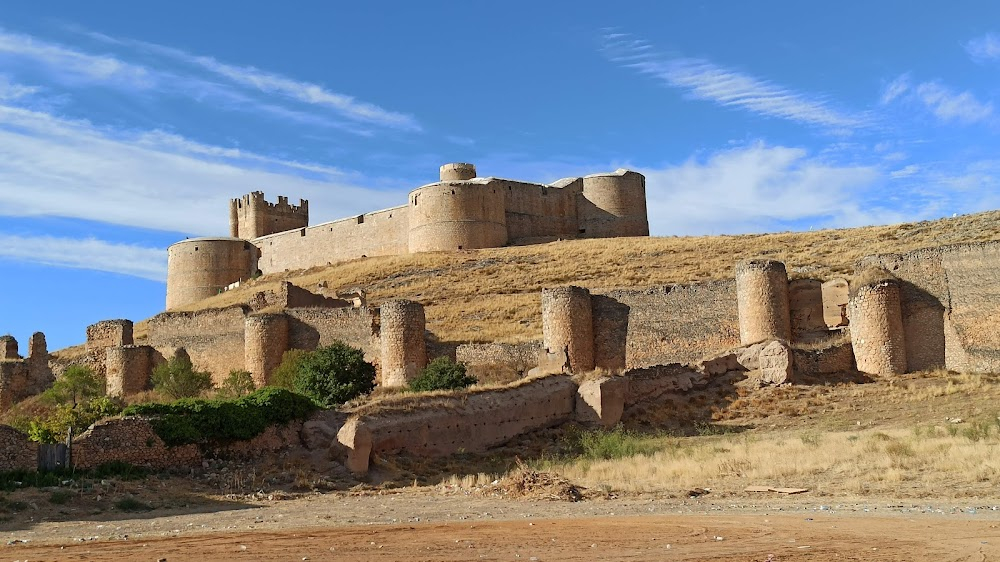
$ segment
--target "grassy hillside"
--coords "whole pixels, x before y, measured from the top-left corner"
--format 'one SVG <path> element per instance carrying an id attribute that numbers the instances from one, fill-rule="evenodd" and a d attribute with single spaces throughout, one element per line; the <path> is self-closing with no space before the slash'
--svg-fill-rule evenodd
<path id="1" fill-rule="evenodd" d="M 942 220 L 884 226 L 761 235 L 631 238 L 562 241 L 541 245 L 370 258 L 321 267 L 266 276 L 240 288 L 186 307 L 187 311 L 245 302 L 252 293 L 284 280 L 309 289 L 324 281 L 332 289 L 360 286 L 367 290 L 372 305 L 393 298 L 408 298 L 427 305 L 428 328 L 442 341 L 523 341 L 541 338 L 539 293 L 542 288 L 570 284 L 593 288 L 635 287 L 730 278 L 736 260 L 765 256 L 786 262 L 790 276 L 822 278 L 852 274 L 855 260 L 874 253 L 903 252 L 924 247 L 1000 239 L 1000 210 Z"/>

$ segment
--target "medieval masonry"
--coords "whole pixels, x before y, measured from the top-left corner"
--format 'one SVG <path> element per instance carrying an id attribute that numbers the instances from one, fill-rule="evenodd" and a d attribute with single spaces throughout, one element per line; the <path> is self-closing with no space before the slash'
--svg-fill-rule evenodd
<path id="1" fill-rule="evenodd" d="M 171 311 L 219 293 L 230 285 L 257 275 L 319 266 L 357 258 L 434 251 L 476 249 L 547 242 L 559 239 L 649 236 L 644 175 L 622 169 L 610 173 L 563 179 L 548 185 L 495 178 L 477 178 L 474 165 L 454 162 L 440 167 L 440 181 L 411 190 L 406 205 L 309 226 L 307 200 L 293 206 L 283 195 L 274 204 L 264 200 L 263 192 L 254 192 L 230 202 L 230 237 L 186 239 L 169 247 L 166 310 Z"/>

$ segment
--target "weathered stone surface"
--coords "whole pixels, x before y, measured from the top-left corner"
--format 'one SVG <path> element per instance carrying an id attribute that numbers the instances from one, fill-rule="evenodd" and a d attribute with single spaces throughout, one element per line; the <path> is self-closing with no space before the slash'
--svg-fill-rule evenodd
<path id="1" fill-rule="evenodd" d="M 556 374 L 570 374 L 570 367 L 568 357 L 565 349 L 561 349 L 551 352 L 541 349 L 538 354 L 537 366 L 528 371 L 527 376 L 531 378 Z"/>
<path id="2" fill-rule="evenodd" d="M 38 443 L 30 441 L 28 435 L 8 426 L 0 425 L 0 472 L 5 472 L 19 470 L 36 470 L 38 461 Z"/>
<path id="3" fill-rule="evenodd" d="M 568 286 L 543 289 L 541 298 L 542 302 L 543 346 L 551 353 L 557 353 L 562 350 L 566 351 L 571 372 L 578 373 L 594 370 L 594 340 L 591 301 L 590 293 L 586 288 Z"/>
<path id="4" fill-rule="evenodd" d="M 577 420 L 583 423 L 597 424 L 606 428 L 614 427 L 620 420 L 624 410 L 626 393 L 628 388 L 628 378 L 620 376 L 614 377 L 604 377 L 588 380 L 582 383 L 578 389 L 576 403 L 576 414 Z"/>
<path id="5" fill-rule="evenodd" d="M 791 332 L 787 275 L 784 263 L 774 260 L 757 259 L 740 262 L 735 268 L 737 296 L 739 313 L 740 341 L 744 346 L 765 340 L 778 339 L 786 341 L 791 340 Z"/>
<path id="6" fill-rule="evenodd" d="M 344 465 L 350 472 L 363 474 L 368 471 L 371 454 L 373 450 L 373 437 L 371 429 L 361 420 L 357 418 L 351 418 L 340 429 L 337 434 L 337 441 L 348 450 Z"/>
<path id="7" fill-rule="evenodd" d="M 202 458 L 197 445 L 188 445 L 169 447 L 157 436 L 148 420 L 140 417 L 126 417 L 109 419 L 96 423 L 74 439 L 72 448 L 73 464 L 76 468 L 94 468 L 106 463 L 117 461 L 148 468 L 172 468 L 201 466 Z"/>
<path id="8" fill-rule="evenodd" d="M 762 383 L 777 385 L 792 382 L 794 361 L 790 348 L 785 343 L 778 341 L 772 341 L 759 351 L 759 365 L 760 379 Z"/>
<path id="9" fill-rule="evenodd" d="M 850 303 L 849 312 L 853 348 L 858 370 L 864 373 L 879 375 L 901 374 L 907 371 L 907 358 L 904 327 L 901 314 L 899 282 L 894 279 L 889 279 L 861 287 Z"/>
<path id="10" fill-rule="evenodd" d="M 388 387 L 404 387 L 427 365 L 427 357 L 425 336 L 426 322 L 423 306 L 419 303 L 405 300 L 384 302 L 380 308 L 381 374 L 381 385 Z"/>

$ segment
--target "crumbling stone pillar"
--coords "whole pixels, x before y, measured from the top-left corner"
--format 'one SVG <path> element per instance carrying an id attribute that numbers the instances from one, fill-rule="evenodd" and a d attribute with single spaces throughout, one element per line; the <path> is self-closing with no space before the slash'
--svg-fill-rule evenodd
<path id="1" fill-rule="evenodd" d="M 381 350 L 380 357 L 381 385 L 388 387 L 404 387 L 427 365 L 427 356 L 425 338 L 426 319 L 423 304 L 406 300 L 396 300 L 383 303 L 380 309 L 380 340 Z"/>
<path id="2" fill-rule="evenodd" d="M 593 325 L 590 291 L 584 288 L 572 286 L 543 289 L 542 299 L 543 345 L 550 353 L 557 353 L 562 350 L 566 351 L 571 372 L 587 372 L 595 368 Z"/>
<path id="3" fill-rule="evenodd" d="M 900 286 L 896 279 L 889 278 L 871 282 L 858 288 L 857 292 L 850 301 L 848 307 L 852 345 L 858 370 L 865 373 L 878 375 L 901 374 L 906 372 L 907 366 L 905 343 L 900 301 Z"/>
<path id="4" fill-rule="evenodd" d="M 105 364 L 106 374 L 106 391 L 109 396 L 122 397 L 142 392 L 149 388 L 153 366 L 153 359 L 154 351 L 152 347 L 130 345 L 126 346 L 107 347 Z"/>
<path id="5" fill-rule="evenodd" d="M 33 361 L 47 361 L 48 357 L 47 346 L 44 333 L 40 332 L 35 332 L 29 341 L 28 354 L 28 358 Z"/>
<path id="6" fill-rule="evenodd" d="M 49 358 L 45 336 L 43 332 L 35 332 L 29 341 L 27 364 L 28 376 L 26 392 L 29 394 L 35 394 L 43 392 L 54 380 L 54 376 L 49 365 Z"/>
<path id="7" fill-rule="evenodd" d="M 283 314 L 255 314 L 247 317 L 245 323 L 245 341 L 244 345 L 245 359 L 245 369 L 252 374 L 255 385 L 259 387 L 266 385 L 271 374 L 280 364 L 284 353 L 289 347 L 289 326 L 288 317 Z"/>
<path id="8" fill-rule="evenodd" d="M 13 336 L 5 335 L 0 337 L 0 361 L 9 360 L 15 360 L 20 359 L 18 352 L 18 342 Z"/>
<path id="9" fill-rule="evenodd" d="M 114 346 L 127 346 L 133 344 L 133 325 L 132 321 L 125 319 L 112 319 L 98 322 L 87 327 L 86 332 L 87 339 L 86 346 L 88 350 Z"/>
<path id="10" fill-rule="evenodd" d="M 785 266 L 782 262 L 764 259 L 755 259 L 741 262 L 735 267 L 741 345 L 748 345 L 768 339 L 790 340 L 791 335 L 788 290 L 788 281 Z"/>

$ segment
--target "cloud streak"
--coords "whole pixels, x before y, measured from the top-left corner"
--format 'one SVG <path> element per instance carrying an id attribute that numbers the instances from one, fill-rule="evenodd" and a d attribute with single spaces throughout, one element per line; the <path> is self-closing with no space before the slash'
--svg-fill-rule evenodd
<path id="1" fill-rule="evenodd" d="M 959 92 L 937 81 L 930 81 L 914 84 L 910 74 L 903 74 L 892 81 L 884 88 L 880 100 L 882 106 L 897 102 L 920 105 L 943 123 L 973 124 L 991 120 L 994 114 L 993 103 L 981 101 L 970 91 Z"/>
<path id="2" fill-rule="evenodd" d="M 76 239 L 52 237 L 29 237 L 0 234 L 0 258 L 63 267 L 110 272 L 163 282 L 166 277 L 166 249 L 112 243 L 95 239 Z"/>
<path id="3" fill-rule="evenodd" d="M 993 33 L 988 33 L 984 35 L 970 40 L 964 46 L 966 51 L 973 60 L 980 61 L 995 60 L 1000 59 L 1000 35 Z"/>
<path id="4" fill-rule="evenodd" d="M 619 33 L 604 35 L 604 51 L 610 60 L 625 67 L 660 80 L 669 86 L 685 91 L 691 98 L 713 102 L 721 106 L 741 109 L 760 115 L 777 118 L 836 131 L 843 131 L 871 125 L 868 116 L 837 111 L 822 97 L 801 93 L 766 80 L 757 78 L 735 70 L 724 68 L 705 59 L 669 56 L 655 52 L 651 43 Z"/>

